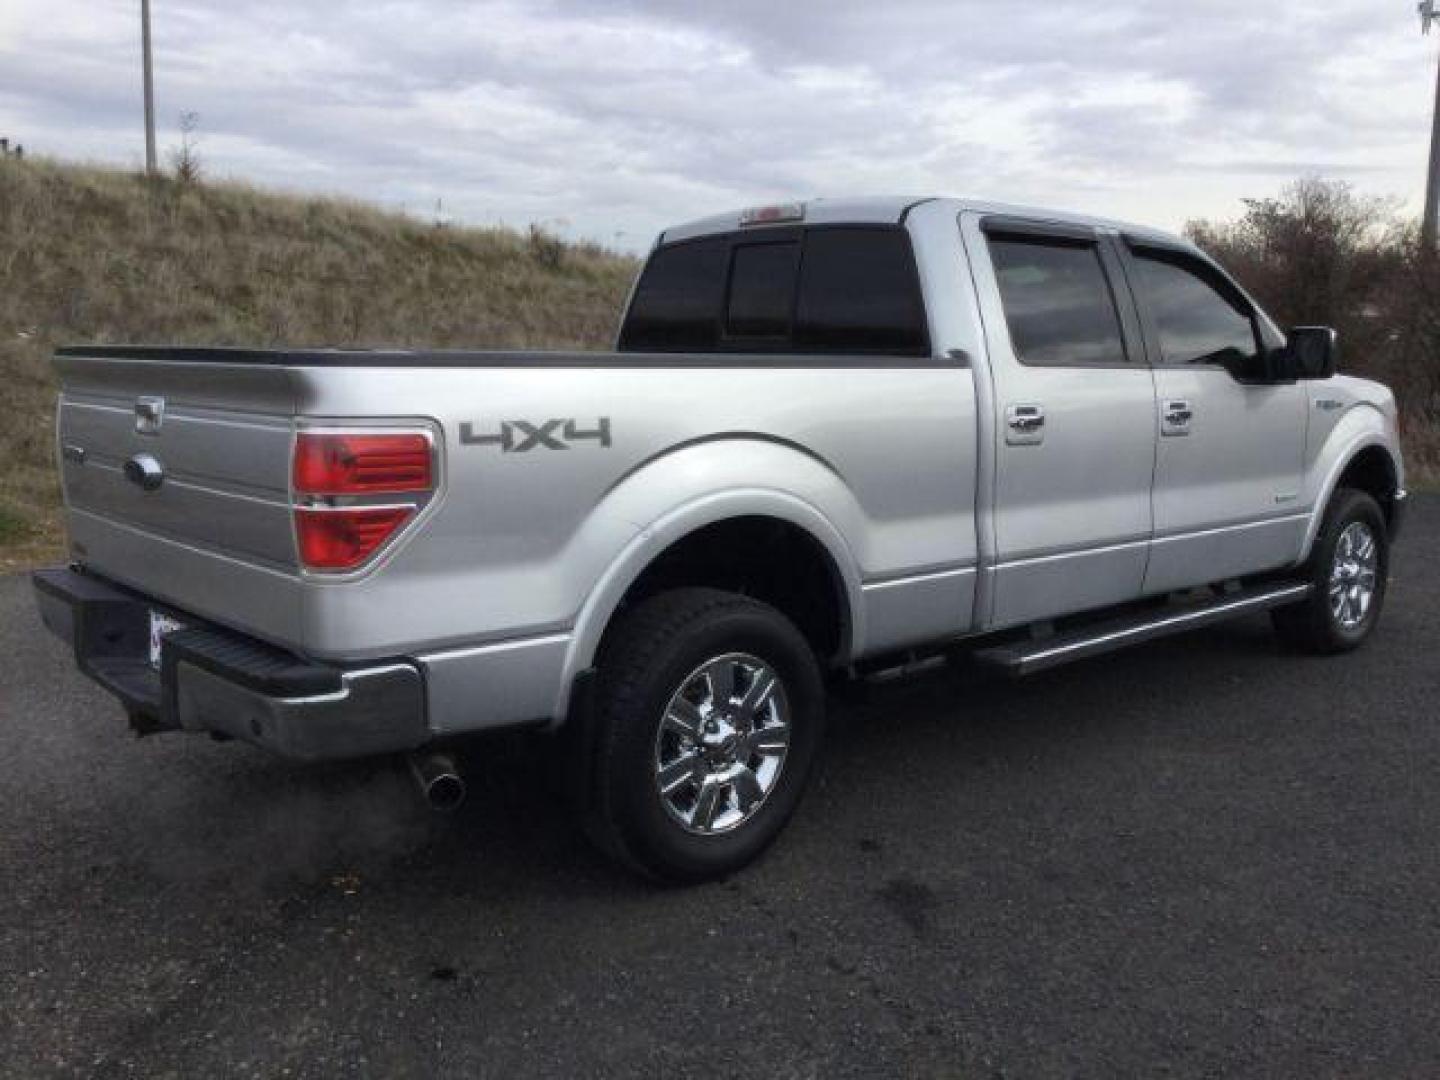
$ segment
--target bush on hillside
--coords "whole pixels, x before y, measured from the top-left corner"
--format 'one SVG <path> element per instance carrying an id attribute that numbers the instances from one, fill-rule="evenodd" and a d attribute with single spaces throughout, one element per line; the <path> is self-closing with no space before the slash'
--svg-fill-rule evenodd
<path id="1" fill-rule="evenodd" d="M 1421 243 L 1417 228 L 1396 218 L 1394 201 L 1360 196 L 1346 183 L 1311 178 L 1298 181 L 1273 198 L 1246 200 L 1246 213 L 1231 222 L 1194 221 L 1187 226 L 1188 236 L 1227 267 L 1284 329 L 1296 325 L 1329 325 L 1340 331 L 1342 370 L 1383 380 L 1397 393 L 1412 471 L 1433 477 L 1440 469 L 1440 258 Z"/>

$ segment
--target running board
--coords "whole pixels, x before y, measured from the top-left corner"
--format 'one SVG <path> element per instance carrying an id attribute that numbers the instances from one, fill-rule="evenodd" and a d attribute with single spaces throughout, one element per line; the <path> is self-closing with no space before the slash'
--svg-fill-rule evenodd
<path id="1" fill-rule="evenodd" d="M 1149 613 L 1137 618 L 1116 619 L 1041 639 L 1034 639 L 982 649 L 972 654 L 973 661 L 1016 677 L 1031 674 L 1078 660 L 1245 615 L 1284 606 L 1304 599 L 1313 589 L 1309 582 L 1256 587 L 1221 595 L 1201 603 Z"/>

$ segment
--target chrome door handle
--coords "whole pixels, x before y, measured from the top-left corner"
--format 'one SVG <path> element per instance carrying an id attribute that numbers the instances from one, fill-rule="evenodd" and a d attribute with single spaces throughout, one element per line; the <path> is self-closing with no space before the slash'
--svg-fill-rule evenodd
<path id="1" fill-rule="evenodd" d="M 1012 406 L 1007 411 L 1007 418 L 1010 427 L 1016 431 L 1028 433 L 1036 431 L 1044 426 L 1045 420 L 1043 409 L 1038 406 Z"/>
<path id="2" fill-rule="evenodd" d="M 1005 434 L 1006 445 L 1017 446 L 1030 446 L 1042 444 L 1044 440 L 1045 413 L 1042 407 L 1036 404 L 1010 405 L 1006 410 L 1006 419 L 1009 430 Z"/>
<path id="3" fill-rule="evenodd" d="M 1188 400 L 1169 400 L 1163 402 L 1161 412 L 1160 436 L 1165 437 L 1187 437 L 1190 433 L 1189 424 L 1193 417 L 1193 411 Z"/>
<path id="4" fill-rule="evenodd" d="M 1187 424 L 1193 417 L 1193 412 L 1187 402 L 1168 402 L 1166 406 L 1165 420 L 1169 423 L 1179 425 Z"/>

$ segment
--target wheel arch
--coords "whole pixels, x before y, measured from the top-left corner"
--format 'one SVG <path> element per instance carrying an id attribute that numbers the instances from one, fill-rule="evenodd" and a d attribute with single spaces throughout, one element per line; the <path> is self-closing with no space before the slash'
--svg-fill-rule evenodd
<path id="1" fill-rule="evenodd" d="M 1320 478 L 1298 562 L 1303 562 L 1309 558 L 1327 509 L 1337 490 L 1342 487 L 1353 487 L 1368 493 L 1379 503 L 1388 523 L 1393 521 L 1396 510 L 1396 497 L 1403 483 L 1403 467 L 1378 410 L 1357 410 L 1350 415 L 1358 417 L 1358 422 L 1347 426 L 1348 430 L 1335 432 L 1321 456 L 1316 475 Z"/>
<path id="2" fill-rule="evenodd" d="M 766 536 L 780 543 L 785 554 L 809 558 L 812 574 L 822 574 L 837 625 L 826 659 L 847 660 L 856 642 L 864 640 L 864 611 L 858 562 L 840 522 L 853 531 L 862 519 L 857 502 L 838 475 L 820 460 L 766 440 L 734 439 L 688 446 L 628 476 L 604 501 L 633 521 L 646 521 L 604 568 L 588 592 L 577 615 L 566 658 L 554 717 L 566 717 L 574 679 L 594 664 L 606 631 L 623 606 L 666 570 L 689 545 L 714 551 L 726 538 Z M 683 575 L 670 579 L 676 584 L 724 586 L 723 582 Z M 690 495 L 677 505 L 661 509 L 666 492 L 685 490 Z M 756 476 L 770 477 L 777 487 L 754 486 Z M 816 640 L 813 625 L 806 637 Z"/>

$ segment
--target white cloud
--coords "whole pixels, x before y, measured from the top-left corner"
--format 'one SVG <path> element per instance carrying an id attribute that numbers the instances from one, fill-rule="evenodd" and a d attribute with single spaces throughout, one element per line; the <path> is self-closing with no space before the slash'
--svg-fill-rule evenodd
<path id="1" fill-rule="evenodd" d="M 447 215 L 474 222 L 567 221 L 570 232 L 636 248 L 673 221 L 774 197 L 877 192 L 959 192 L 1060 205 L 1177 226 L 1189 217 L 1234 214 L 1242 196 L 1268 194 L 1300 172 L 1320 168 L 1419 206 L 1435 56 L 1405 4 L 1330 0 L 1321 8 L 1243 0 L 1015 3 L 1011 0 L 750 0 L 687 4 L 649 0 L 392 0 L 387 3 L 153 0 L 161 143 L 173 143 L 180 112 L 200 113 L 202 154 L 209 171 L 281 186 L 344 192 L 429 214 L 440 199 Z M 37 152 L 134 164 L 141 154 L 138 7 L 134 0 L 0 0 L 0 130 Z"/>

